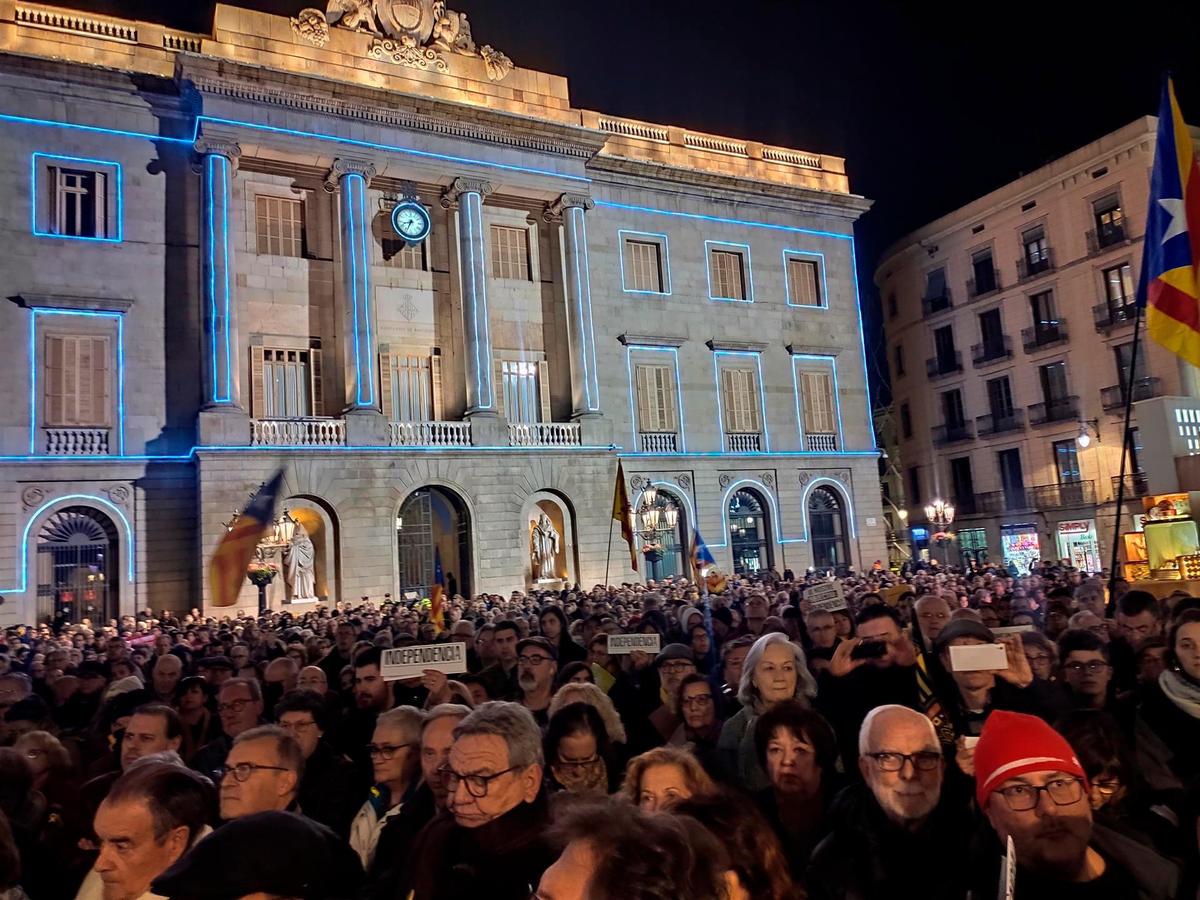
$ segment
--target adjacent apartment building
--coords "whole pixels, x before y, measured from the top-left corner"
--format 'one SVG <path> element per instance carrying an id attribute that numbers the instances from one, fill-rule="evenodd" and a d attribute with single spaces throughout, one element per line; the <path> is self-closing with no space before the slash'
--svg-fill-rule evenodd
<path id="1" fill-rule="evenodd" d="M 1144 340 L 1133 363 L 1134 295 L 1138 278 L 1156 120 L 1147 116 L 1044 166 L 907 235 L 887 250 L 874 276 L 883 302 L 888 358 L 913 547 L 953 561 L 1011 560 L 1023 571 L 1034 559 L 1064 559 L 1091 572 L 1108 566 L 1114 530 L 1124 403 L 1130 391 L 1135 402 L 1182 392 L 1181 371 L 1174 356 Z M 941 548 L 929 545 L 937 526 L 925 521 L 924 506 L 937 496 L 956 506 L 952 542 Z M 1146 492 L 1135 409 L 1132 449 L 1128 462 L 1126 523 Z"/>
<path id="2" fill-rule="evenodd" d="M 0 3 L 0 172 L 9 200 L 0 211 L 4 299 L 0 308 L 0 568 L 0 623 L 208 606 L 207 557 L 251 492 L 283 468 L 282 514 L 263 555 L 280 564 L 288 545 L 312 562 L 308 580 L 278 576 L 267 589 L 271 606 L 428 592 L 440 560 L 448 587 L 467 595 L 684 573 L 696 529 L 725 571 L 866 565 L 886 556 L 854 264 L 853 224 L 870 204 L 852 192 L 841 158 L 575 109 L 564 77 L 526 69 L 472 35 L 467 17 L 424 0 L 357 3 L 351 11 L 306 9 L 289 18 L 217 4 L 211 33 L 199 34 L 19 1 Z M 650 551 L 635 574 L 610 517 L 618 459 L 636 507 L 639 550 Z M 247 584 L 238 608 L 254 609 L 256 590 Z"/>

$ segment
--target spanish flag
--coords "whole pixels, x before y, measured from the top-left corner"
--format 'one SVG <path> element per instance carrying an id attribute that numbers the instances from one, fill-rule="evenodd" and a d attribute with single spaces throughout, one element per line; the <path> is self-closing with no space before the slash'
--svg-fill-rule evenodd
<path id="1" fill-rule="evenodd" d="M 621 526 L 621 535 L 628 545 L 633 570 L 638 572 L 637 557 L 633 529 L 632 510 L 626 486 L 622 463 L 618 460 L 612 512 L 612 518 L 619 522 Z"/>
<path id="2" fill-rule="evenodd" d="M 435 634 L 439 634 L 445 630 L 445 619 L 443 607 L 445 590 L 445 581 L 440 553 L 440 549 L 435 547 L 434 574 L 434 583 L 431 588 L 430 601 L 430 618 L 435 630 Z"/>
<path id="3" fill-rule="evenodd" d="M 1192 141 L 1176 100 L 1172 82 L 1168 77 L 1164 85 L 1160 111 L 1149 204 L 1143 247 L 1143 261 L 1137 298 L 1139 305 L 1146 307 L 1147 327 L 1150 337 L 1194 366 L 1200 367 L 1200 281 L 1196 272 L 1200 259 L 1200 169 L 1195 158 Z"/>
<path id="4" fill-rule="evenodd" d="M 217 607 L 228 607 L 236 605 L 238 593 L 247 576 L 247 568 L 264 533 L 274 520 L 274 509 L 284 473 L 281 469 L 254 494 L 233 525 L 221 539 L 210 560 L 209 577 L 211 604 Z"/>

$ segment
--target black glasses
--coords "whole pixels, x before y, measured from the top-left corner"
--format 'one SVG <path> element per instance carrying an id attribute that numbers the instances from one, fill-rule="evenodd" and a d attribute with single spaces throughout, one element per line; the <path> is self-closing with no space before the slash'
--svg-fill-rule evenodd
<path id="1" fill-rule="evenodd" d="M 285 767 L 261 765 L 250 763 L 241 763 L 236 765 L 219 768 L 215 771 L 219 782 L 231 773 L 239 783 L 245 783 L 257 770 L 284 771 L 291 771 Z"/>
<path id="2" fill-rule="evenodd" d="M 465 783 L 468 793 L 473 797 L 478 799 L 486 796 L 492 781 L 508 773 L 525 768 L 524 766 L 514 766 L 499 772 L 490 775 L 474 774 L 459 774 L 448 766 L 442 766 L 436 771 L 444 777 L 447 790 L 452 794 L 456 791 L 460 782 Z"/>
<path id="3" fill-rule="evenodd" d="M 568 770 L 595 765 L 600 759 L 599 755 L 597 754 L 586 759 L 580 760 L 565 760 L 560 757 L 556 759 L 553 765 L 555 768 Z"/>
<path id="4" fill-rule="evenodd" d="M 522 655 L 518 657 L 518 663 L 529 666 L 539 666 L 551 660 L 551 657 L 540 655 Z"/>
<path id="5" fill-rule="evenodd" d="M 373 757 L 377 756 L 384 760 L 391 760 L 400 750 L 417 745 L 414 743 L 404 743 L 396 745 L 385 745 L 369 744 L 366 749 L 369 755 Z"/>
<path id="6" fill-rule="evenodd" d="M 922 771 L 931 771 L 937 768 L 942 762 L 943 758 L 941 753 L 933 751 L 920 751 L 910 754 L 886 751 L 866 754 L 874 760 L 881 771 L 888 772 L 898 772 L 902 770 L 906 762 L 911 762 L 915 770 Z"/>
<path id="7" fill-rule="evenodd" d="M 231 712 L 236 714 L 240 714 L 248 704 L 252 702 L 249 698 L 244 699 L 240 699 L 218 704 L 217 710 L 219 714 Z"/>
<path id="8" fill-rule="evenodd" d="M 1083 784 L 1078 778 L 1054 779 L 1042 786 L 1020 783 L 995 791 L 1003 796 L 1011 811 L 1027 811 L 1035 809 L 1040 801 L 1040 796 L 1044 791 L 1057 806 L 1066 806 L 1077 802 L 1083 797 Z"/>
<path id="9" fill-rule="evenodd" d="M 1085 671 L 1089 674 L 1096 674 L 1108 668 L 1110 664 L 1100 661 L 1095 660 L 1084 663 L 1076 661 L 1064 665 L 1064 670 L 1072 674 L 1078 674 Z"/>

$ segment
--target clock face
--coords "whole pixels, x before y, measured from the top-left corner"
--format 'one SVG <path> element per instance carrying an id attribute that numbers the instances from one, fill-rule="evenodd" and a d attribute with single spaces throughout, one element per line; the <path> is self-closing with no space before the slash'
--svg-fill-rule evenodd
<path id="1" fill-rule="evenodd" d="M 421 241 L 428 235 L 431 223 L 427 212 L 420 204 L 409 201 L 398 204 L 394 209 L 391 218 L 393 228 L 397 234 L 407 241 L 415 243 Z"/>

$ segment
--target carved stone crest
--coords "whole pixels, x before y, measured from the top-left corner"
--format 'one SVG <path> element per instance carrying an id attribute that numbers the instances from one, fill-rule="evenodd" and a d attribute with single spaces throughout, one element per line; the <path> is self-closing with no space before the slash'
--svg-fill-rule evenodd
<path id="1" fill-rule="evenodd" d="M 692 480 L 690 475 L 686 473 L 682 473 L 676 477 L 676 483 L 682 488 L 689 491 L 692 485 Z"/>
<path id="2" fill-rule="evenodd" d="M 21 494 L 22 502 L 25 509 L 29 509 L 42 504 L 46 497 L 46 492 L 44 488 L 34 485 L 25 487 Z"/>
<path id="3" fill-rule="evenodd" d="M 769 472 L 761 474 L 760 481 L 766 486 L 773 489 L 775 485 L 775 478 L 774 474 Z"/>
<path id="4" fill-rule="evenodd" d="M 411 39 L 403 38 L 398 40 L 375 38 L 368 49 L 368 55 L 375 59 L 391 62 L 398 65 L 446 74 L 449 73 L 449 65 L 442 56 L 431 48 L 417 46 Z"/>
<path id="5" fill-rule="evenodd" d="M 315 8 L 305 8 L 295 17 L 291 17 L 291 26 L 294 34 L 317 47 L 322 47 L 329 41 L 329 24 L 325 13 Z"/>
<path id="6" fill-rule="evenodd" d="M 805 471 L 801 471 L 799 474 L 799 483 L 802 485 L 807 485 L 810 480 L 811 480 L 812 476 L 809 472 Z"/>
<path id="7" fill-rule="evenodd" d="M 124 485 L 118 485 L 106 490 L 108 496 L 113 503 L 119 506 L 125 506 L 130 497 L 130 489 Z"/>
<path id="8" fill-rule="evenodd" d="M 650 485 L 650 480 L 644 476 L 634 475 L 629 480 L 631 488 L 635 491 L 639 491 Z"/>
<path id="9" fill-rule="evenodd" d="M 732 481 L 732 476 L 725 474 L 721 474 L 718 480 L 721 488 L 727 488 Z"/>

